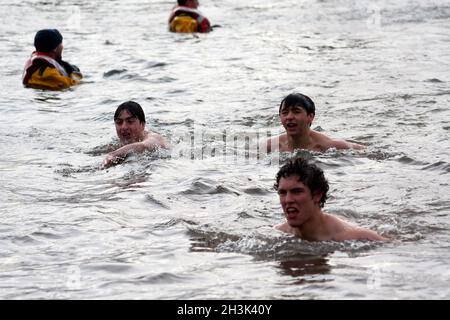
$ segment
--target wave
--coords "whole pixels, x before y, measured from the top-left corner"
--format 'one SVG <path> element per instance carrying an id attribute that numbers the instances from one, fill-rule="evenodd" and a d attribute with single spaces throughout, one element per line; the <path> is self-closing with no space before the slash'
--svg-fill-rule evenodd
<path id="1" fill-rule="evenodd" d="M 104 78 L 108 78 L 114 76 L 119 75 L 128 71 L 127 69 L 114 69 L 110 70 L 104 73 L 103 76 Z"/>
<path id="2" fill-rule="evenodd" d="M 282 259 L 305 256 L 327 255 L 336 251 L 341 251 L 353 254 L 373 249 L 381 245 L 380 243 L 371 241 L 345 241 L 341 242 L 325 241 L 312 242 L 303 240 L 287 235 L 281 235 L 273 230 L 274 236 L 264 235 L 239 235 L 223 232 L 212 231 L 190 227 L 188 233 L 192 242 L 191 247 L 191 251 L 229 252 L 249 254 L 258 258 Z"/>
<path id="3" fill-rule="evenodd" d="M 188 195 L 203 195 L 208 194 L 206 195 L 221 194 L 234 194 L 239 195 L 240 193 L 233 188 L 221 184 L 209 179 L 198 178 L 193 180 L 188 188 L 181 192 L 181 194 Z"/>
<path id="4" fill-rule="evenodd" d="M 437 161 L 437 162 L 430 164 L 427 165 L 422 168 L 422 170 L 441 171 L 442 171 L 445 173 L 450 173 L 450 164 L 444 161 Z"/>

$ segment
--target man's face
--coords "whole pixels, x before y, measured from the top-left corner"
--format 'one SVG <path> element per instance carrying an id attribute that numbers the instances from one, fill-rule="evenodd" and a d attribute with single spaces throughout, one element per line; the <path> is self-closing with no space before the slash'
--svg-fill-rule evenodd
<path id="1" fill-rule="evenodd" d="M 124 145 L 136 142 L 139 142 L 143 135 L 145 127 L 145 123 L 141 123 L 138 118 L 130 114 L 129 110 L 122 110 L 119 115 L 117 119 L 115 120 L 115 124 L 117 135 L 121 143 Z"/>
<path id="2" fill-rule="evenodd" d="M 292 227 L 299 227 L 311 218 L 317 208 L 320 208 L 320 202 L 321 194 L 313 196 L 308 186 L 299 181 L 299 177 L 295 175 L 285 178 L 281 178 L 279 182 L 278 191 L 281 205 L 288 224 Z"/>
<path id="3" fill-rule="evenodd" d="M 306 110 L 300 106 L 296 106 L 284 107 L 284 103 L 279 114 L 281 122 L 286 131 L 287 134 L 292 135 L 298 135 L 304 133 L 305 129 L 309 128 L 314 118 L 314 114 L 307 114 Z"/>

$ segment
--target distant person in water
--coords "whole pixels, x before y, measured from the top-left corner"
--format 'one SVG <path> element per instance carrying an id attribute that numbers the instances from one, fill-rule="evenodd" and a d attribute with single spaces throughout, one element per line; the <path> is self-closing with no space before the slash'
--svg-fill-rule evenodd
<path id="1" fill-rule="evenodd" d="M 297 149 L 303 149 L 313 151 L 324 151 L 331 148 L 342 149 L 362 149 L 364 146 L 338 139 L 334 139 L 327 136 L 310 128 L 315 116 L 315 104 L 309 97 L 300 93 L 290 94 L 281 101 L 279 109 L 279 116 L 282 124 L 286 131 L 286 133 L 267 141 L 267 152 L 278 151 L 282 152 L 286 151 L 291 152 Z"/>
<path id="2" fill-rule="evenodd" d="M 114 119 L 117 135 L 120 141 L 120 148 L 114 151 L 109 153 L 102 163 L 102 167 L 106 168 L 118 163 L 127 156 L 134 153 L 141 153 L 147 151 L 153 151 L 161 148 L 168 149 L 168 144 L 164 137 L 156 133 L 145 130 L 146 121 L 144 111 L 138 103 L 132 101 L 128 101 L 121 104 L 116 110 L 114 115 Z"/>
<path id="3" fill-rule="evenodd" d="M 281 205 L 287 222 L 276 227 L 278 230 L 292 234 L 302 239 L 310 241 L 334 241 L 357 240 L 388 240 L 375 232 L 364 228 L 353 225 L 334 215 L 323 212 L 322 209 L 326 201 L 329 186 L 322 170 L 315 165 L 301 158 L 297 158 L 289 161 L 281 167 L 276 177 L 276 182 L 274 186 L 278 193 Z"/>
<path id="4" fill-rule="evenodd" d="M 82 78 L 82 75 L 78 67 L 72 65 L 67 62 L 62 60 L 63 44 L 63 38 L 59 31 L 55 29 L 44 29 L 37 32 L 34 39 L 34 45 L 36 49 L 27 61 L 23 73 L 22 81 L 24 86 L 34 88 L 41 89 L 58 90 L 68 88 L 79 83 Z"/>
<path id="5" fill-rule="evenodd" d="M 198 10 L 199 2 L 198 0 L 178 0 L 178 5 L 174 7 L 170 15 L 169 20 L 169 30 L 172 32 L 177 32 L 188 33 L 197 32 L 206 33 L 211 31 L 212 29 L 211 25 L 208 19 Z"/>

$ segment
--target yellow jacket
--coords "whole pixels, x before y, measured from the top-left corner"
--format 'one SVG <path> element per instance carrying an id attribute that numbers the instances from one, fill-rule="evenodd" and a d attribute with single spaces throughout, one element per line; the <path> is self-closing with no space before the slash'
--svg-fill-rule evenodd
<path id="1" fill-rule="evenodd" d="M 39 89 L 59 90 L 68 88 L 79 83 L 82 78 L 82 74 L 78 68 L 64 61 L 57 61 L 41 52 L 34 52 L 26 63 L 24 70 L 22 79 L 24 86 Z"/>

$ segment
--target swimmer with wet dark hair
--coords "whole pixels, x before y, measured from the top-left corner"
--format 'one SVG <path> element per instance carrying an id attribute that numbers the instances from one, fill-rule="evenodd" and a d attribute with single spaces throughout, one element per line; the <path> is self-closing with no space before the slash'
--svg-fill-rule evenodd
<path id="1" fill-rule="evenodd" d="M 353 225 L 334 215 L 323 212 L 322 209 L 327 199 L 327 195 L 329 186 L 322 170 L 314 164 L 310 164 L 308 161 L 301 158 L 297 158 L 289 161 L 284 165 L 280 169 L 276 176 L 276 182 L 274 186 L 278 193 L 281 205 L 287 222 L 276 227 L 278 230 L 292 234 L 302 239 L 310 241 L 334 241 L 357 240 L 389 240 L 371 230 Z"/>
<path id="2" fill-rule="evenodd" d="M 133 101 L 128 101 L 121 104 L 116 110 L 114 115 L 114 119 L 117 135 L 120 141 L 121 147 L 114 151 L 109 153 L 102 163 L 102 168 L 106 168 L 119 162 L 129 155 L 135 153 L 141 153 L 147 151 L 153 151 L 159 149 L 168 149 L 169 145 L 165 138 L 156 133 L 145 130 L 146 121 L 144 112 L 141 106 L 137 103 Z"/>
<path id="3" fill-rule="evenodd" d="M 267 141 L 267 152 L 277 151 L 286 152 L 292 152 L 297 149 L 301 149 L 313 151 L 325 151 L 330 148 L 343 149 L 363 149 L 364 146 L 356 143 L 352 143 L 344 140 L 334 139 L 327 136 L 310 128 L 315 116 L 315 104 L 309 97 L 300 93 L 290 94 L 281 101 L 279 109 L 279 116 L 282 124 L 286 131 L 286 133 Z"/>
<path id="4" fill-rule="evenodd" d="M 206 33 L 212 31 L 211 25 L 208 19 L 198 10 L 199 2 L 198 0 L 178 0 L 178 5 L 174 7 L 170 15 L 169 20 L 169 30 L 172 32 L 190 33 L 195 32 Z"/>
<path id="5" fill-rule="evenodd" d="M 37 32 L 34 39 L 35 50 L 27 61 L 24 68 L 22 80 L 24 86 L 39 89 L 43 89 L 56 90 L 68 88 L 79 83 L 82 78 L 82 75 L 78 67 L 70 64 L 62 59 L 63 43 L 62 45 L 63 37 L 57 29 L 44 29 Z"/>

